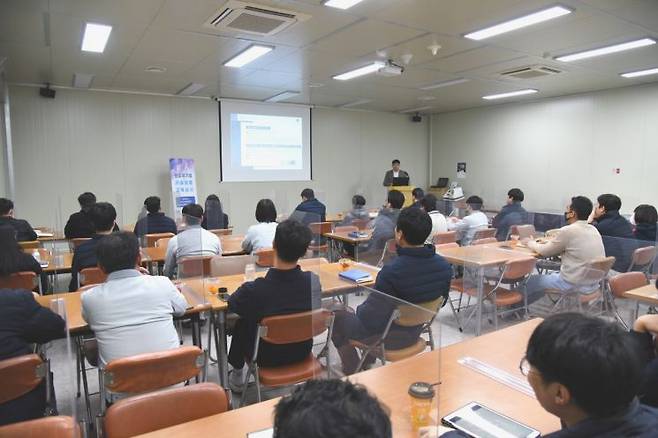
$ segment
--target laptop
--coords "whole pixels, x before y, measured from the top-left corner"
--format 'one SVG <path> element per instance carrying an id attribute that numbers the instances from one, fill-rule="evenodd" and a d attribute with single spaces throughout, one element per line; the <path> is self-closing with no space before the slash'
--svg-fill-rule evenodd
<path id="1" fill-rule="evenodd" d="M 408 177 L 394 177 L 392 183 L 393 186 L 408 186 L 410 178 Z"/>
<path id="2" fill-rule="evenodd" d="M 443 177 L 439 177 L 435 186 L 432 186 L 432 188 L 443 188 L 447 187 L 449 182 L 449 178 Z"/>

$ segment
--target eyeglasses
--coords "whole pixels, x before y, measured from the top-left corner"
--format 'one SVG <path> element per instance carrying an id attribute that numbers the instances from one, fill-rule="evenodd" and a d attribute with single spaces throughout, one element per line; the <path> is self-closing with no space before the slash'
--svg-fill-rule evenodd
<path id="1" fill-rule="evenodd" d="M 522 374 L 523 375 L 527 377 L 531 370 L 531 366 L 526 357 L 524 356 L 521 360 L 519 364 L 519 369 Z"/>

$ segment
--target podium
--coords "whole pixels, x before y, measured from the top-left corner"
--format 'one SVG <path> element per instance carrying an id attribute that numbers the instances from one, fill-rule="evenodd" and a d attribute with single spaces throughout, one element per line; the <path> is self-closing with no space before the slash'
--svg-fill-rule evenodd
<path id="1" fill-rule="evenodd" d="M 413 200 L 412 191 L 413 191 L 415 187 L 413 186 L 387 186 L 387 190 L 389 191 L 394 190 L 400 191 L 404 196 L 405 201 L 403 205 L 403 209 L 412 205 L 414 201 Z"/>

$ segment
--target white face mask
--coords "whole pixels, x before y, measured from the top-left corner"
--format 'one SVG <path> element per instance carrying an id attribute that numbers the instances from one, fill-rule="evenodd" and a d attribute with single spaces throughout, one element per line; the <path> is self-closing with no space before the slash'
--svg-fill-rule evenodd
<path id="1" fill-rule="evenodd" d="M 630 217 L 630 220 L 629 220 L 632 225 L 635 226 L 636 224 L 634 214 Z"/>

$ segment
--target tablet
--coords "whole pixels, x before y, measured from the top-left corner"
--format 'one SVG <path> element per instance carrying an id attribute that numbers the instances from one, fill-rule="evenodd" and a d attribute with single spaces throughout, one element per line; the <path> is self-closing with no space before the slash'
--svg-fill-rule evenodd
<path id="1" fill-rule="evenodd" d="M 471 402 L 465 406 L 446 416 L 442 420 L 443 423 L 476 438 L 534 438 L 540 436 L 540 432 L 475 402 Z"/>

